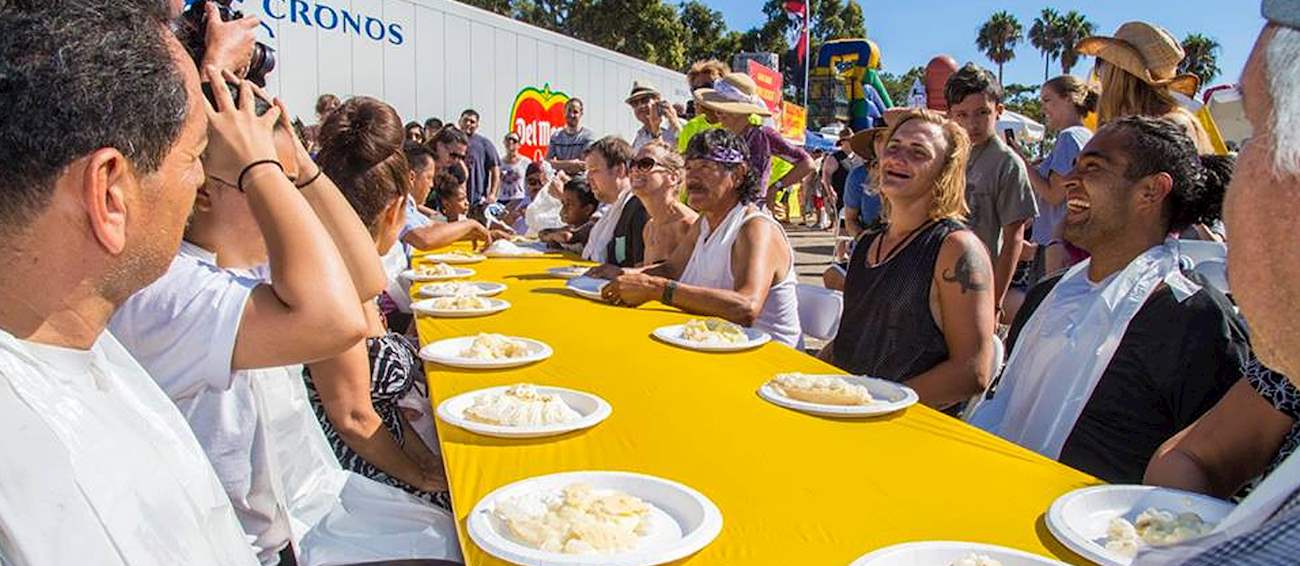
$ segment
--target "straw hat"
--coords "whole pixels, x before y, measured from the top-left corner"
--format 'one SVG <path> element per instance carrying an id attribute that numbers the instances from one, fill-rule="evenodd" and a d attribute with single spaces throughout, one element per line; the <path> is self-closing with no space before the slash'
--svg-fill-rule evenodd
<path id="1" fill-rule="evenodd" d="M 914 109 L 903 107 L 896 107 L 885 111 L 883 118 L 886 125 L 863 130 L 854 133 L 848 140 L 850 148 L 857 155 L 867 161 L 873 161 L 876 157 L 876 151 L 875 144 L 881 136 Z"/>
<path id="2" fill-rule="evenodd" d="M 1191 74 L 1178 74 L 1178 65 L 1186 55 L 1179 42 L 1165 29 L 1145 22 L 1128 22 L 1121 25 L 1112 37 L 1094 36 L 1083 39 L 1077 45 L 1076 49 L 1080 54 L 1094 56 L 1127 72 L 1152 86 L 1165 87 L 1190 96 L 1194 95 L 1199 85 L 1199 78 Z"/>
<path id="3" fill-rule="evenodd" d="M 632 89 L 629 95 L 625 100 L 626 103 L 630 104 L 636 100 L 647 97 L 657 97 L 661 98 L 661 93 L 651 82 L 634 81 Z"/>
<path id="4" fill-rule="evenodd" d="M 757 95 L 757 84 L 746 74 L 732 72 L 715 81 L 713 88 L 697 89 L 693 94 L 698 103 L 712 111 L 731 114 L 756 114 L 762 116 L 772 116 L 771 112 Z"/>

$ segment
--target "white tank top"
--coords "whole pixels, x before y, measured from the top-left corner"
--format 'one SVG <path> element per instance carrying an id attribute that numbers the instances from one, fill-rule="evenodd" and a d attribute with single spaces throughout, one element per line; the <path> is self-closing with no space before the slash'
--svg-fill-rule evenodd
<path id="1" fill-rule="evenodd" d="M 716 230 L 710 228 L 707 218 L 701 216 L 702 226 L 691 256 L 679 281 L 685 284 L 721 289 L 735 289 L 731 256 L 732 247 L 743 226 L 752 219 L 759 218 L 774 223 L 781 233 L 790 257 L 786 276 L 771 288 L 758 318 L 753 326 L 770 334 L 774 340 L 792 347 L 800 348 L 801 336 L 796 291 L 797 275 L 794 265 L 794 254 L 783 229 L 772 217 L 762 212 L 746 212 L 746 205 L 742 203 L 733 208 Z"/>

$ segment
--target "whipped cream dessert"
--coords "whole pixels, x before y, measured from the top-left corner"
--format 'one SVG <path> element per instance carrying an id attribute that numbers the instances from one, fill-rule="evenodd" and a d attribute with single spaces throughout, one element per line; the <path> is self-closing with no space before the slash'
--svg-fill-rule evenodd
<path id="1" fill-rule="evenodd" d="M 851 406 L 858 405 L 866 405 L 872 403 L 873 399 L 867 387 L 849 381 L 840 376 L 832 375 L 817 375 L 798 373 L 778 374 L 768 385 L 785 396 L 795 400 L 818 404 Z"/>
<path id="2" fill-rule="evenodd" d="M 436 263 L 422 265 L 415 268 L 415 273 L 427 276 L 449 276 L 457 274 L 456 268 L 441 262 L 434 262 Z"/>
<path id="3" fill-rule="evenodd" d="M 749 339 L 742 327 L 728 321 L 716 319 L 691 319 L 683 327 L 681 338 L 685 340 L 702 343 L 721 344 L 736 344 L 748 342 Z"/>
<path id="4" fill-rule="evenodd" d="M 470 346 L 460 352 L 460 357 L 468 359 L 481 360 L 502 360 L 523 357 L 529 354 L 529 349 L 527 343 L 498 334 L 481 333 L 476 337 Z"/>
<path id="5" fill-rule="evenodd" d="M 426 295 L 441 296 L 474 295 L 482 294 L 483 290 L 477 284 L 463 281 L 453 281 L 427 285 L 423 287 L 423 291 Z"/>
<path id="6" fill-rule="evenodd" d="M 517 384 L 502 392 L 483 394 L 475 398 L 472 405 L 464 409 L 463 415 L 467 420 L 493 425 L 517 427 L 528 426 L 541 426 L 568 423 L 581 419 L 582 415 L 567 405 L 558 395 L 541 393 L 531 384 Z"/>
<path id="7" fill-rule="evenodd" d="M 521 543 L 542 551 L 567 554 L 616 553 L 635 549 L 642 537 L 649 533 L 649 521 L 650 505 L 639 498 L 614 490 L 596 489 L 586 484 L 576 483 L 567 486 L 557 493 L 538 493 L 506 498 L 496 502 L 493 515 L 505 525 L 510 535 Z"/>
<path id="8" fill-rule="evenodd" d="M 986 555 L 972 553 L 952 562 L 948 566 L 1002 566 L 1001 562 Z"/>
<path id="9" fill-rule="evenodd" d="M 508 256 L 531 256 L 544 255 L 541 251 L 534 249 L 522 247 L 508 240 L 496 240 L 485 249 L 485 253 Z"/>
<path id="10" fill-rule="evenodd" d="M 477 310 L 486 309 L 491 307 L 491 301 L 473 294 L 466 293 L 447 297 L 440 297 L 433 299 L 431 303 L 433 308 L 443 310 Z"/>
<path id="11" fill-rule="evenodd" d="M 1200 516 L 1192 512 L 1176 513 L 1172 511 L 1153 508 L 1149 508 L 1144 511 L 1131 523 L 1123 517 L 1115 517 L 1108 523 L 1106 548 L 1115 553 L 1130 557 L 1135 556 L 1143 545 L 1162 546 L 1175 544 L 1203 536 L 1211 532 L 1215 525 L 1204 521 Z"/>

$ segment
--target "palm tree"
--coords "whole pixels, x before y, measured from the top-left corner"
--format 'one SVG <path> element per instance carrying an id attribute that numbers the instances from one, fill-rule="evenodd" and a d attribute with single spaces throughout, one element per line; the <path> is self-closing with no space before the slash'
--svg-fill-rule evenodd
<path id="1" fill-rule="evenodd" d="M 1185 57 L 1179 64 L 1179 73 L 1190 73 L 1199 77 L 1201 86 L 1206 85 L 1221 73 L 1217 65 L 1217 52 L 1221 45 L 1214 39 L 1198 33 L 1188 35 L 1182 42 L 1182 47 L 1185 53 Z"/>
<path id="2" fill-rule="evenodd" d="M 1079 41 L 1095 33 L 1096 26 L 1083 15 L 1072 9 L 1057 22 L 1059 26 L 1057 36 L 1060 43 L 1060 60 L 1063 74 L 1069 74 L 1073 66 L 1077 63 L 1080 54 L 1074 49 Z"/>
<path id="3" fill-rule="evenodd" d="M 1002 82 L 1004 64 L 1012 60 L 1015 55 L 1014 50 L 1022 37 L 1022 27 L 1019 21 L 1011 14 L 1005 11 L 997 11 L 979 29 L 976 43 L 978 48 L 992 61 L 998 65 L 998 73 L 999 83 Z"/>
<path id="4" fill-rule="evenodd" d="M 1044 56 L 1044 82 L 1048 79 L 1050 61 L 1059 57 L 1061 53 L 1060 41 L 1058 37 L 1061 18 L 1059 12 L 1051 8 L 1044 8 L 1039 17 L 1035 18 L 1028 32 L 1027 36 L 1032 46 L 1038 49 Z"/>

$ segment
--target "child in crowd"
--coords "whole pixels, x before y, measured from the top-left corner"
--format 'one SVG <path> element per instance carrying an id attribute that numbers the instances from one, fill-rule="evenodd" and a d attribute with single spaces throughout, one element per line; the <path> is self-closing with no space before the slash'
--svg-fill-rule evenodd
<path id="1" fill-rule="evenodd" d="M 539 233 L 540 239 L 551 247 L 579 251 L 585 243 L 593 223 L 597 218 L 596 212 L 600 203 L 589 187 L 585 178 L 579 177 L 565 183 L 561 197 L 562 205 L 560 215 L 566 226 L 562 228 L 544 230 Z"/>

